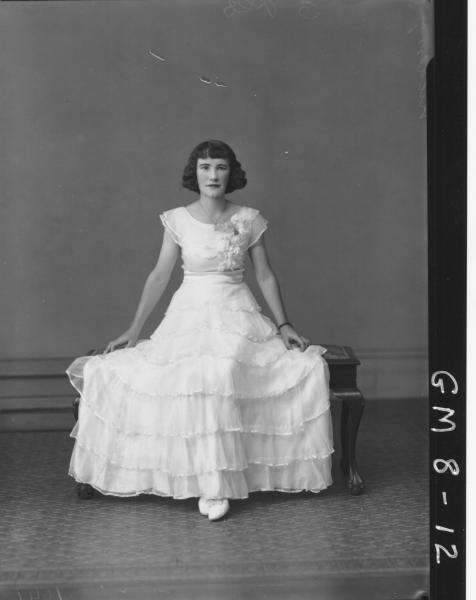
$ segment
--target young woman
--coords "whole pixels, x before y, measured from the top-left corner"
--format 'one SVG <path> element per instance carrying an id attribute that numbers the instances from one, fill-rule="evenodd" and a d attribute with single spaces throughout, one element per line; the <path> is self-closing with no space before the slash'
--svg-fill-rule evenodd
<path id="1" fill-rule="evenodd" d="M 268 224 L 258 210 L 234 204 L 225 196 L 246 185 L 246 176 L 232 149 L 224 142 L 213 140 L 201 143 L 193 150 L 183 173 L 183 186 L 199 195 L 193 203 L 169 210 L 160 215 L 165 230 L 158 262 L 147 279 L 136 313 L 129 329 L 108 344 L 104 355 L 77 358 L 67 370 L 71 381 L 81 394 L 80 415 L 71 435 L 76 440 L 68 473 L 79 482 L 88 484 L 105 494 L 130 496 L 147 493 L 178 498 L 199 497 L 199 511 L 213 521 L 227 514 L 231 498 L 245 498 L 253 491 L 266 490 L 318 492 L 331 484 L 332 427 L 329 406 L 328 370 L 321 346 L 310 346 L 308 340 L 297 333 L 287 317 L 276 278 L 267 257 L 263 236 Z M 173 268 L 180 254 L 183 262 L 184 277 L 169 306 L 166 315 L 149 340 L 137 341 L 145 322 L 167 286 Z M 243 279 L 246 251 L 250 257 L 260 289 L 277 323 L 262 315 L 256 301 Z"/>

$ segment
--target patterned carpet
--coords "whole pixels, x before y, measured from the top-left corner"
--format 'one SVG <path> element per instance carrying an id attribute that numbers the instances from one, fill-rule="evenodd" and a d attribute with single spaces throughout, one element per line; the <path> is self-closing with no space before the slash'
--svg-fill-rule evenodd
<path id="1" fill-rule="evenodd" d="M 364 496 L 350 497 L 338 469 L 334 467 L 335 485 L 321 494 L 254 493 L 248 500 L 234 501 L 229 516 L 221 522 L 211 523 L 197 512 L 196 500 L 177 501 L 151 496 L 131 498 L 98 497 L 88 501 L 77 499 L 74 481 L 66 475 L 72 444 L 67 432 L 0 433 L 0 540 L 0 585 L 3 590 L 22 585 L 48 585 L 79 582 L 128 582 L 260 578 L 300 578 L 338 575 L 426 574 L 428 570 L 428 482 L 426 401 L 368 401 L 359 435 L 358 448 L 359 465 L 368 486 Z M 334 406 L 334 420 L 337 426 L 339 410 Z M 339 447 L 336 443 L 335 466 L 339 457 Z"/>

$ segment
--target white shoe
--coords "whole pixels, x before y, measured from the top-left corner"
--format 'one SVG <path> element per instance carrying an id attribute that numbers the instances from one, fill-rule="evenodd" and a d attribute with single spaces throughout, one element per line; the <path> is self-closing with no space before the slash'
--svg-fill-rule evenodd
<path id="1" fill-rule="evenodd" d="M 213 500 L 208 512 L 208 517 L 210 521 L 214 521 L 219 519 L 223 517 L 229 510 L 229 503 L 228 499 L 224 498 L 225 499 Z"/>
<path id="2" fill-rule="evenodd" d="M 208 499 L 203 497 L 200 497 L 198 502 L 198 506 L 200 514 L 206 516 L 208 516 L 211 505 L 212 507 L 213 500 Z"/>

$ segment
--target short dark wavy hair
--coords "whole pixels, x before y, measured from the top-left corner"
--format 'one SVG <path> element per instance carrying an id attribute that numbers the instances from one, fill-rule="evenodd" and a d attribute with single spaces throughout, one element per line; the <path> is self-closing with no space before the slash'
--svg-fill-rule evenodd
<path id="1" fill-rule="evenodd" d="M 192 151 L 183 172 L 182 181 L 183 187 L 195 192 L 200 193 L 196 175 L 197 163 L 199 158 L 220 158 L 228 160 L 230 171 L 227 187 L 224 193 L 230 193 L 235 190 L 242 189 L 247 183 L 246 174 L 231 147 L 223 141 L 217 140 L 207 140 L 197 145 Z"/>

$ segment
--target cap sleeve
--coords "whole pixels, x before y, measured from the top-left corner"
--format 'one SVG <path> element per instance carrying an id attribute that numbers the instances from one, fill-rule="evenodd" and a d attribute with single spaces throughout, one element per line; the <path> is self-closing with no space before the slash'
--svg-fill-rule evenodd
<path id="1" fill-rule="evenodd" d="M 168 232 L 176 244 L 181 245 L 181 239 L 179 231 L 179 226 L 178 217 L 176 209 L 172 209 L 159 214 L 160 218 L 164 227 Z"/>
<path id="2" fill-rule="evenodd" d="M 251 227 L 250 240 L 248 248 L 255 244 L 257 242 L 268 227 L 268 222 L 258 211 L 252 222 Z"/>

